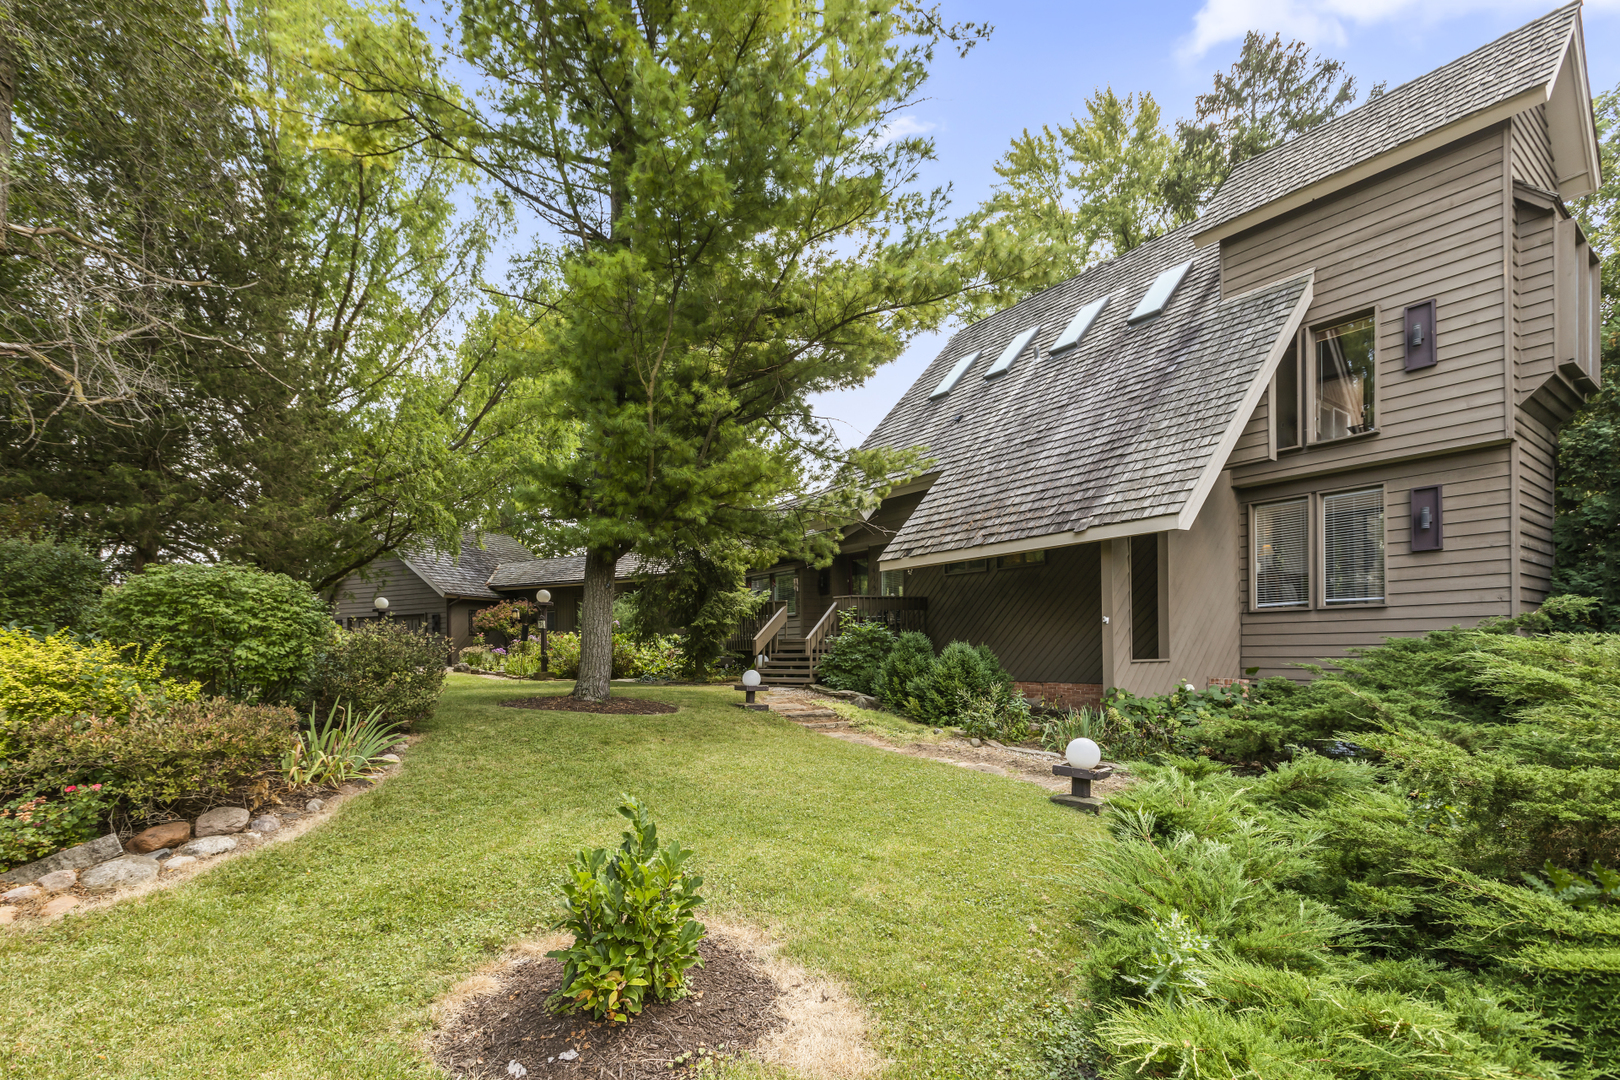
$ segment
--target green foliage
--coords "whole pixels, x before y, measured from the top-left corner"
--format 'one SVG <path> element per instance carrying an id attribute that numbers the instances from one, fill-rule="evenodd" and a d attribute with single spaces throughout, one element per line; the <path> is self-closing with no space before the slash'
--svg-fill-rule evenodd
<path id="1" fill-rule="evenodd" d="M 0 871 L 33 861 L 104 834 L 112 802 L 100 784 L 82 785 L 67 785 L 55 799 L 39 794 L 24 795 L 0 806 Z"/>
<path id="2" fill-rule="evenodd" d="M 368 712 L 375 710 L 390 724 L 406 730 L 431 716 L 442 689 L 449 644 L 446 638 L 423 631 L 414 631 L 402 623 L 387 619 L 367 622 L 353 632 L 333 628 L 328 641 L 314 662 L 308 693 L 318 707 L 329 710 L 343 700 L 351 711 Z"/>
<path id="3" fill-rule="evenodd" d="M 164 658 L 161 649 L 120 648 L 108 641 L 85 639 L 64 630 L 44 637 L 13 628 L 0 628 L 0 762 L 8 759 L 26 744 L 33 726 L 55 717 L 85 712 L 115 718 L 128 716 L 137 703 L 148 697 L 162 697 L 175 702 L 196 700 L 200 693 L 199 685 L 163 678 Z"/>
<path id="4" fill-rule="evenodd" d="M 720 661 L 728 657 L 727 644 L 741 622 L 755 614 L 768 598 L 747 587 L 744 573 L 748 566 L 774 561 L 733 540 L 720 539 L 701 549 L 682 547 L 661 564 L 661 574 L 647 577 L 633 595 L 635 603 L 621 615 L 616 603 L 614 618 L 640 642 L 679 633 L 680 676 L 695 679 L 706 679 Z"/>
<path id="5" fill-rule="evenodd" d="M 1212 91 L 1197 96 L 1195 118 L 1168 125 L 1151 93 L 1118 95 L 1110 86 L 1097 90 L 1085 101 L 1085 116 L 1037 132 L 1023 131 L 993 167 L 1000 180 L 992 194 L 956 229 L 957 242 L 975 258 L 997 261 L 1010 246 L 1023 255 L 988 289 L 963 296 L 960 307 L 969 318 L 994 311 L 1076 275 L 1098 261 L 1112 258 L 1194 220 L 1230 170 L 1243 160 L 1330 119 L 1355 102 L 1355 79 L 1345 76 L 1342 62 L 1312 55 L 1304 43 L 1249 32 L 1238 60 L 1227 73 L 1215 73 Z"/>
<path id="6" fill-rule="evenodd" d="M 563 979 L 549 1002 L 560 1011 L 584 1011 L 597 1019 L 624 1022 L 642 1011 L 645 1001 L 666 1002 L 686 996 L 685 971 L 701 963 L 696 949 L 706 929 L 690 915 L 704 901 L 696 892 L 703 880 L 684 868 L 692 853 L 675 842 L 661 847 L 647 808 L 637 797 L 621 796 L 620 814 L 630 822 L 617 854 L 604 849 L 580 850 L 561 885 L 563 913 L 551 927 L 574 934 L 572 946 L 546 954 L 564 962 Z"/>
<path id="7" fill-rule="evenodd" d="M 1206 728 L 1243 703 L 1244 699 L 1236 688 L 1213 686 L 1200 692 L 1190 683 L 1181 683 L 1169 695 L 1137 696 L 1117 688 L 1108 689 L 1100 712 L 1098 734 L 1090 736 L 1102 746 L 1110 759 L 1118 761 L 1159 761 L 1169 756 L 1190 754 L 1197 748 Z"/>
<path id="8" fill-rule="evenodd" d="M 401 736 L 395 724 L 385 723 L 382 708 L 374 708 L 362 717 L 357 708 L 333 704 L 324 721 L 320 721 L 316 710 L 312 708 L 306 727 L 295 736 L 292 745 L 281 758 L 280 768 L 288 783 L 297 786 L 312 784 L 340 784 L 365 775 L 378 765 L 378 760 Z"/>
<path id="9" fill-rule="evenodd" d="M 964 701 L 980 701 L 993 698 L 999 709 L 1017 695 L 1012 693 L 1012 680 L 992 651 L 985 645 L 974 646 L 958 641 L 946 645 L 929 669 L 927 676 L 914 691 L 917 698 L 914 715 L 923 722 L 937 725 L 954 724 L 958 707 Z"/>
<path id="10" fill-rule="evenodd" d="M 0 539 L 0 625 L 13 623 L 48 632 L 62 626 L 88 631 L 94 624 L 101 599 L 104 569 L 100 561 L 78 546 L 47 541 L 34 542 L 24 539 Z"/>
<path id="11" fill-rule="evenodd" d="M 520 638 L 524 627 L 534 627 L 539 610 L 538 604 L 525 600 L 504 600 L 498 603 L 478 610 L 473 614 L 473 625 L 475 629 L 486 635 L 492 632 L 500 634 L 507 642 Z"/>
<path id="12" fill-rule="evenodd" d="M 615 633 L 612 638 L 613 655 L 612 678 L 619 679 L 667 680 L 678 677 L 682 672 L 686 658 L 679 638 L 673 635 L 638 641 L 628 633 Z M 539 636 L 535 633 L 527 641 L 515 643 L 508 649 L 493 648 L 483 653 L 472 653 L 469 664 L 521 677 L 540 675 L 541 649 Z M 578 677 L 581 635 L 573 632 L 548 633 L 549 674 L 564 678 Z M 471 651 L 463 649 L 464 659 Z"/>
<path id="13" fill-rule="evenodd" d="M 297 715 L 286 707 L 243 705 L 219 697 L 178 703 L 157 699 L 141 699 L 124 717 L 86 713 L 56 717 L 31 727 L 21 754 L 0 770 L 0 792 L 99 783 L 138 816 L 179 800 L 221 798 L 233 784 L 273 766 L 290 742 Z"/>
<path id="14" fill-rule="evenodd" d="M 1594 864 L 1590 871 L 1590 877 L 1556 866 L 1549 861 L 1543 868 L 1545 879 L 1529 874 L 1522 875 L 1531 888 L 1580 910 L 1589 911 L 1603 905 L 1620 903 L 1620 873 Z"/>
<path id="15" fill-rule="evenodd" d="M 891 651 L 880 665 L 876 682 L 877 697 L 890 709 L 915 716 L 919 710 L 919 702 L 931 675 L 935 662 L 933 644 L 926 634 L 915 631 L 908 631 L 899 635 Z"/>
<path id="16" fill-rule="evenodd" d="M 1006 742 L 1022 742 L 1030 736 L 1031 710 L 1026 699 L 1009 684 L 995 683 L 988 693 L 975 694 L 965 691 L 958 691 L 957 701 L 952 713 L 952 722 L 969 736 L 984 739 L 995 739 Z"/>
<path id="17" fill-rule="evenodd" d="M 245 566 L 221 565 L 152 566 L 107 592 L 102 619 L 103 631 L 113 639 L 137 642 L 146 647 L 163 645 L 166 664 L 179 677 L 198 680 L 213 692 L 240 700 L 278 701 L 295 699 L 302 694 L 316 657 L 326 643 L 333 623 L 328 607 L 307 586 L 288 577 Z"/>
<path id="18" fill-rule="evenodd" d="M 883 622 L 863 620 L 855 611 L 845 611 L 840 614 L 840 626 L 830 648 L 818 665 L 818 679 L 833 689 L 850 690 L 876 697 L 882 664 L 896 645 L 896 637 Z"/>
<path id="19" fill-rule="evenodd" d="M 920 471 L 921 454 L 913 449 L 847 451 L 808 403 L 820 389 L 858 385 L 900 354 L 913 334 L 937 325 L 982 264 L 954 258 L 941 226 L 943 194 L 917 191 L 914 170 L 932 153 L 926 139 L 887 137 L 894 116 L 917 98 L 935 42 L 956 32 L 930 12 L 891 0 L 810 8 L 780 0 L 749 6 L 707 0 L 679 5 L 608 5 L 582 0 L 534 5 L 500 0 L 466 8 L 461 26 L 465 60 L 489 85 L 531 89 L 451 104 L 388 73 L 356 72 L 372 85 L 396 86 L 436 150 L 495 176 L 560 239 L 535 252 L 531 278 L 516 285 L 537 322 L 535 364 L 559 381 L 547 398 L 578 438 L 563 459 L 524 467 L 523 511 L 552 548 L 586 551 L 581 697 L 606 696 L 612 567 L 625 552 L 661 561 L 741 537 L 758 548 L 831 557 L 835 540 L 809 522 L 852 517 L 898 478 Z"/>

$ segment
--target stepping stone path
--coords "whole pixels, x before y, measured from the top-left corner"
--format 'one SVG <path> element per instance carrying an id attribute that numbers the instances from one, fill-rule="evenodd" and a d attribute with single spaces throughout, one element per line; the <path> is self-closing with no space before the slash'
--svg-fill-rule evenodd
<path id="1" fill-rule="evenodd" d="M 849 722 L 825 705 L 818 702 L 792 698 L 769 701 L 769 711 L 789 719 L 811 730 L 824 730 L 849 726 Z"/>

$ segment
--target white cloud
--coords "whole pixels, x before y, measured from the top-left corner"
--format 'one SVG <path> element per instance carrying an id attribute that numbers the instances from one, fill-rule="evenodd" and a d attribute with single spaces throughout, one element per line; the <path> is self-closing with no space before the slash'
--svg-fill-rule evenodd
<path id="1" fill-rule="evenodd" d="M 1194 17 L 1193 31 L 1181 42 L 1180 53 L 1184 60 L 1198 57 L 1215 45 L 1241 39 L 1248 30 L 1275 32 L 1305 41 L 1314 47 L 1342 47 L 1347 41 L 1350 28 L 1361 28 L 1405 17 L 1425 26 L 1443 18 L 1478 12 L 1524 11 L 1531 16 L 1542 13 L 1549 4 L 1544 0 L 1382 0 L 1206 0 Z"/>
<path id="2" fill-rule="evenodd" d="M 901 115 L 884 125 L 878 137 L 879 146 L 899 139 L 922 135 L 934 130 L 938 126 L 933 123 L 919 120 L 909 115 Z"/>

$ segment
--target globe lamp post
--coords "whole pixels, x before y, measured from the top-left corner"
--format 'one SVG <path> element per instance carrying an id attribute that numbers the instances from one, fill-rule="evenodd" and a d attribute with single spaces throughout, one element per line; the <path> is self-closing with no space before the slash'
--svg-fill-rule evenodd
<path id="1" fill-rule="evenodd" d="M 377 613 L 377 617 L 380 621 L 386 617 L 389 605 L 389 601 L 385 597 L 379 596 L 373 600 L 373 606 Z"/>
<path id="2" fill-rule="evenodd" d="M 756 703 L 755 695 L 761 688 L 761 677 L 758 669 L 752 668 L 742 673 L 741 684 L 734 689 L 742 690 L 745 694 L 744 708 L 760 711 L 767 710 L 768 706 L 762 703 Z"/>
<path id="3" fill-rule="evenodd" d="M 551 593 L 545 589 L 541 589 L 536 593 L 536 598 L 541 608 L 540 621 L 542 650 L 541 669 L 542 674 L 549 674 L 548 633 Z"/>
<path id="4" fill-rule="evenodd" d="M 1101 764 L 1101 748 L 1095 741 L 1084 737 L 1071 740 L 1065 748 L 1065 763 L 1052 765 L 1054 775 L 1065 776 L 1071 779 L 1071 791 L 1050 796 L 1052 802 L 1093 813 L 1099 813 L 1103 803 L 1102 799 L 1092 795 L 1091 784 L 1112 775 L 1113 767 Z"/>

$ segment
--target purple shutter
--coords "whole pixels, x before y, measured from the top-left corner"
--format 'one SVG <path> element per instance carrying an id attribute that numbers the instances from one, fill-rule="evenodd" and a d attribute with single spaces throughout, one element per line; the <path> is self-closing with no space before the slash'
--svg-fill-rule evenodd
<path id="1" fill-rule="evenodd" d="M 1414 552 L 1421 551 L 1439 550 L 1443 549 L 1442 490 L 1440 486 L 1411 489 L 1411 535 L 1410 550 Z"/>
<path id="2" fill-rule="evenodd" d="M 1410 372 L 1434 366 L 1437 362 L 1435 343 L 1435 302 L 1431 300 L 1405 308 L 1404 326 L 1405 340 L 1405 371 Z"/>

